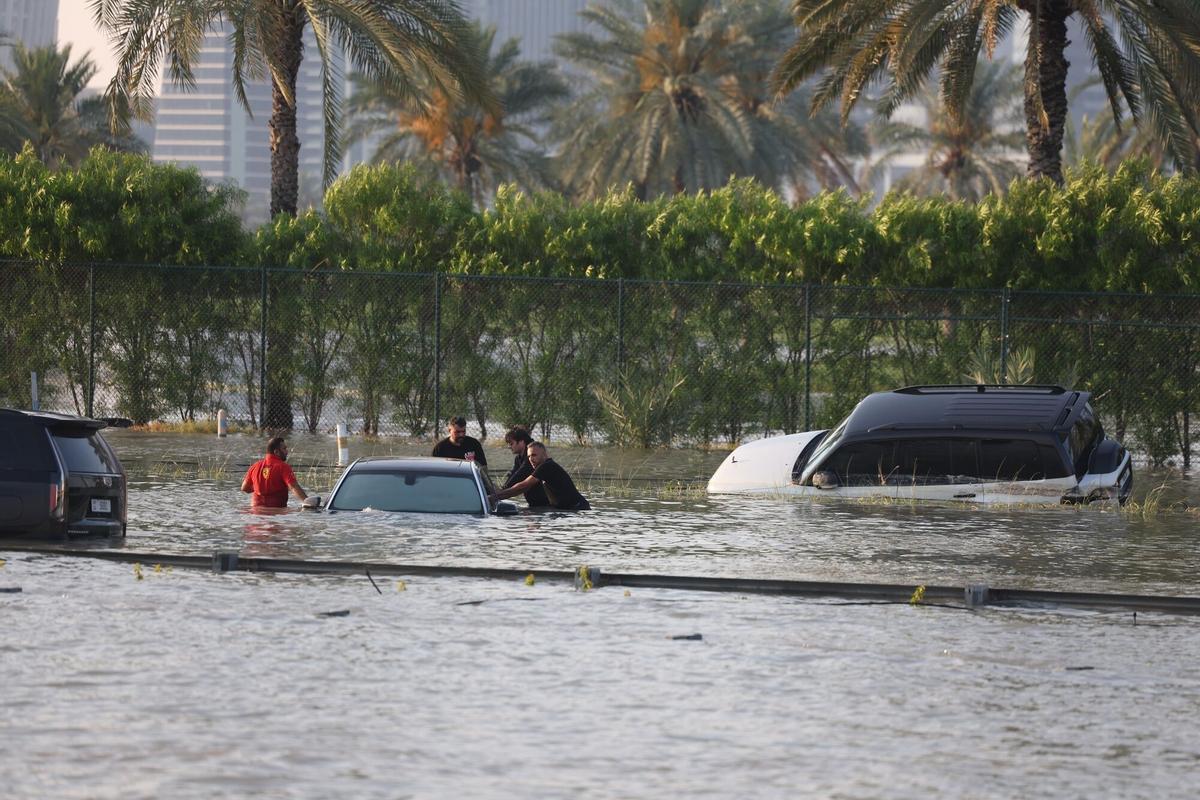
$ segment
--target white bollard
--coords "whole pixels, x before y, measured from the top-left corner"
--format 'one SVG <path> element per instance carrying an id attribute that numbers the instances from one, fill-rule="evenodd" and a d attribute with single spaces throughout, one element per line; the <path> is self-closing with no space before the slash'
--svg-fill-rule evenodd
<path id="1" fill-rule="evenodd" d="M 346 427 L 344 423 L 337 423 L 336 430 L 337 466 L 346 466 L 349 461 L 349 453 Z"/>
<path id="2" fill-rule="evenodd" d="M 217 413 L 217 435 L 219 438 L 223 438 L 227 436 L 227 417 L 225 409 L 219 409 Z"/>

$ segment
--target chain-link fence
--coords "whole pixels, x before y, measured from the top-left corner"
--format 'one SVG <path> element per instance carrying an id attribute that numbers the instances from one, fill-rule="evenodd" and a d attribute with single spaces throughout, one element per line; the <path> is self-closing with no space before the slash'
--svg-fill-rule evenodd
<path id="1" fill-rule="evenodd" d="M 868 392 L 918 383 L 1011 382 L 1056 383 L 1093 390 L 1101 416 L 1116 435 L 1154 462 L 1189 457 L 1200 353 L 1200 297 L 549 279 L 486 276 L 96 265 L 56 267 L 8 262 L 0 267 L 0 404 L 30 406 L 35 372 L 41 408 L 98 416 L 126 416 L 138 423 L 210 420 L 223 408 L 236 426 L 327 431 L 343 421 L 356 433 L 434 437 L 446 416 L 464 414 L 476 434 L 495 435 L 510 424 L 530 425 L 541 437 L 646 446 L 719 443 L 831 425 Z"/>

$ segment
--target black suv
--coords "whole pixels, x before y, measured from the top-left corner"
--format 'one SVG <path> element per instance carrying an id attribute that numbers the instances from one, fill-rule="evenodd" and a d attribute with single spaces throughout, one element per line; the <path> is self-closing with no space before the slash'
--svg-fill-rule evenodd
<path id="1" fill-rule="evenodd" d="M 105 421 L 53 413 L 0 409 L 0 536 L 30 536 L 42 538 L 61 538 L 78 535 L 125 536 L 127 521 L 127 480 L 119 459 L 99 431 L 108 425 Z"/>

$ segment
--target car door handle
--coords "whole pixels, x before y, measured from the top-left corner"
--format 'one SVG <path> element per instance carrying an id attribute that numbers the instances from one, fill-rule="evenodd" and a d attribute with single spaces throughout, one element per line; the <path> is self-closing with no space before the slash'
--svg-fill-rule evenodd
<path id="1" fill-rule="evenodd" d="M 967 499 L 976 497 L 976 493 L 961 493 L 963 494 L 958 494 L 952 495 L 956 499 Z"/>

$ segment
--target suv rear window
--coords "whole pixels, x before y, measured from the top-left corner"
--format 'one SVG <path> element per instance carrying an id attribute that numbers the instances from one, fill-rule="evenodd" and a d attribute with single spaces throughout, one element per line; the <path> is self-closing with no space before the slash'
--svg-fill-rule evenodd
<path id="1" fill-rule="evenodd" d="M 23 415 L 9 414 L 0 414 L 0 442 L 4 442 L 0 449 L 0 469 L 27 470 L 54 470 L 55 466 L 44 428 L 27 420 Z"/>
<path id="2" fill-rule="evenodd" d="M 118 474 L 122 471 L 98 433 L 87 431 L 76 432 L 59 430 L 54 430 L 51 435 L 69 471 L 83 473 Z"/>

